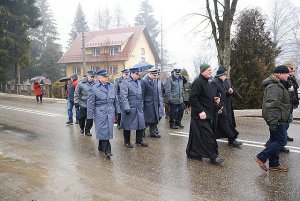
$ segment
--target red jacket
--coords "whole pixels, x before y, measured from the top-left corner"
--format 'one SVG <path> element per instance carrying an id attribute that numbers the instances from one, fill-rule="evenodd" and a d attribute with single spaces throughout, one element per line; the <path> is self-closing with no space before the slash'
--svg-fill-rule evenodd
<path id="1" fill-rule="evenodd" d="M 34 83 L 33 87 L 34 89 L 34 93 L 35 95 L 39 95 L 43 94 L 42 86 L 38 83 Z"/>

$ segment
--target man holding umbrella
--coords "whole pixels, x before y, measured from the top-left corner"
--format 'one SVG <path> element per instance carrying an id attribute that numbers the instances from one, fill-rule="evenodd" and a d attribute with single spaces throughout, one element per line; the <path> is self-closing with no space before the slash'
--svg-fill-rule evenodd
<path id="1" fill-rule="evenodd" d="M 79 106 L 79 119 L 80 133 L 88 136 L 92 136 L 92 133 L 91 135 L 90 130 L 92 127 L 93 123 L 93 119 L 87 119 L 87 104 L 88 94 L 91 87 L 94 83 L 93 79 L 94 77 L 94 72 L 92 71 L 88 71 L 87 74 L 87 76 L 83 78 L 83 80 L 79 82 L 75 90 L 74 97 L 75 108 L 78 108 Z"/>

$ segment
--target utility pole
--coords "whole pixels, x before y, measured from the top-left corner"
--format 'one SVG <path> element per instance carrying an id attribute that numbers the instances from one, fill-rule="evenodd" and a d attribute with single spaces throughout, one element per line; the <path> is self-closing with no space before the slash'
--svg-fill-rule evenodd
<path id="1" fill-rule="evenodd" d="M 83 76 L 86 75 L 86 60 L 85 45 L 85 36 L 84 29 L 82 26 L 82 51 L 83 65 Z"/>
<path id="2" fill-rule="evenodd" d="M 160 63 L 161 65 L 161 71 L 163 71 L 163 55 L 164 57 L 163 53 L 163 49 L 164 51 L 163 46 L 163 27 L 162 23 L 163 25 L 162 16 L 161 14 L 161 59 L 160 57 L 161 61 Z"/>

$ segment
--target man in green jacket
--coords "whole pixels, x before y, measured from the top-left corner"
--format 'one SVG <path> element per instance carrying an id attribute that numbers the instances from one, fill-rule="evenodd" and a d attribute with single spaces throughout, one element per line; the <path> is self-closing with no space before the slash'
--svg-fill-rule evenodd
<path id="1" fill-rule="evenodd" d="M 262 84 L 265 88 L 262 106 L 262 115 L 268 126 L 269 126 L 270 136 L 269 142 L 264 150 L 254 157 L 259 166 L 264 172 L 268 172 L 268 167 L 264 164 L 269 160 L 269 171 L 280 171 L 287 172 L 288 168 L 280 165 L 279 160 L 279 152 L 281 148 L 287 144 L 287 131 L 286 127 L 288 122 L 292 107 L 288 90 L 288 84 L 287 80 L 289 76 L 289 71 L 286 66 L 280 65 L 275 68 L 274 73 L 268 78 L 264 80 Z"/>

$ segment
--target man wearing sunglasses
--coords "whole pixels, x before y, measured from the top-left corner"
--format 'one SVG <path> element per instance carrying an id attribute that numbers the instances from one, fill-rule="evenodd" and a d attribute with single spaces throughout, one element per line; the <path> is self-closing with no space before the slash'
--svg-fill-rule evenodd
<path id="1" fill-rule="evenodd" d="M 90 129 L 92 128 L 93 124 L 93 119 L 87 119 L 87 104 L 88 94 L 91 87 L 94 83 L 93 78 L 94 80 L 94 72 L 92 71 L 88 71 L 86 76 L 84 77 L 82 81 L 79 82 L 75 90 L 74 96 L 74 100 L 75 106 L 77 109 L 79 106 L 79 120 L 80 132 L 81 134 L 85 134 L 87 136 L 92 136 L 91 132 L 90 134 Z"/>
<path id="2" fill-rule="evenodd" d="M 157 81 L 158 77 L 158 73 L 157 69 L 154 67 L 148 71 L 149 73 L 141 80 L 142 92 L 143 96 L 144 116 L 146 127 L 150 126 L 149 127 L 150 131 L 150 137 L 156 138 L 160 138 L 161 137 L 157 132 L 156 128 L 159 121 L 159 112 L 160 100 L 158 88 L 158 83 Z"/>
<path id="3" fill-rule="evenodd" d="M 165 89 L 166 96 L 169 102 L 170 112 L 169 116 L 169 120 L 170 128 L 174 129 L 183 128 L 185 128 L 184 127 L 181 122 L 183 115 L 184 110 L 183 95 L 183 80 L 181 74 L 180 76 L 181 70 L 182 69 L 174 69 L 170 78 L 168 78 L 166 82 Z"/>

